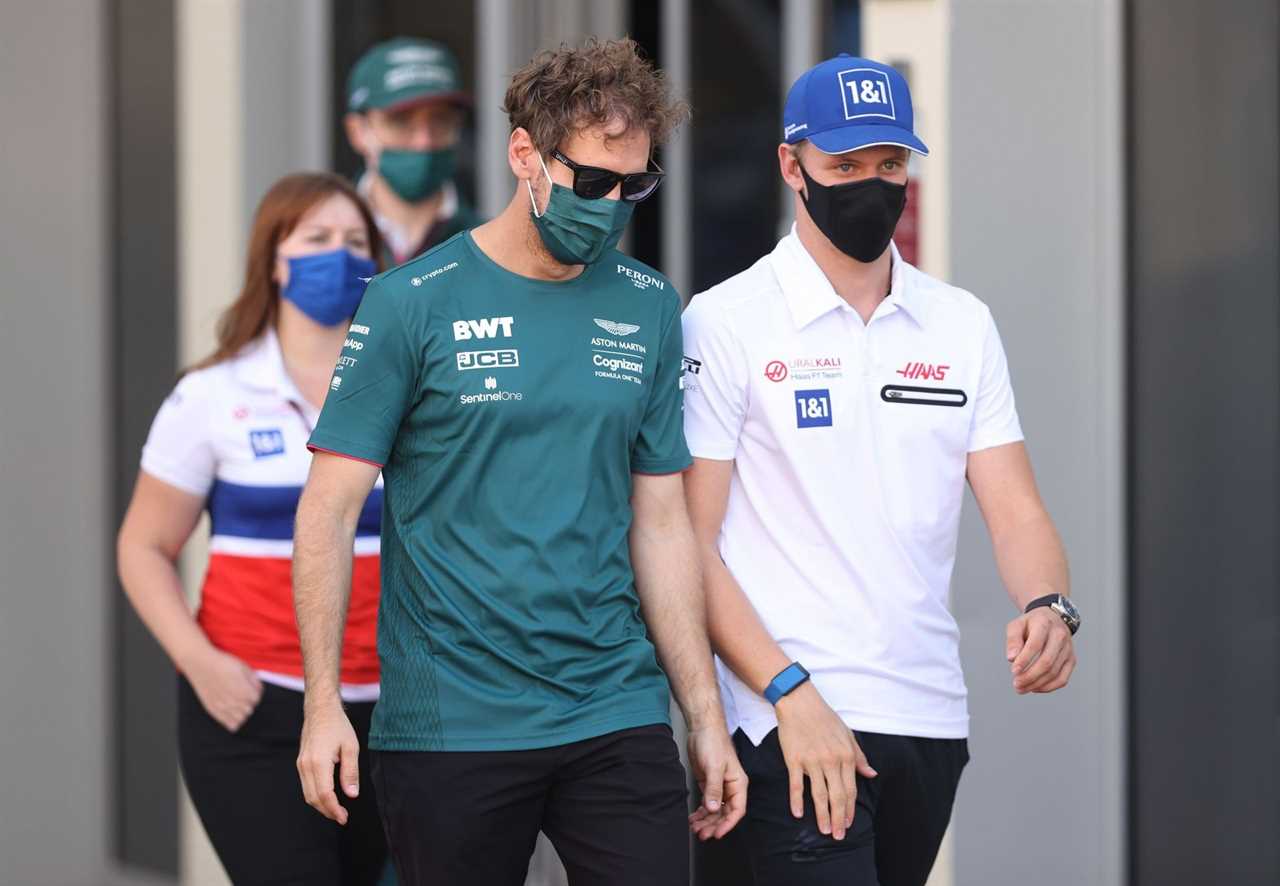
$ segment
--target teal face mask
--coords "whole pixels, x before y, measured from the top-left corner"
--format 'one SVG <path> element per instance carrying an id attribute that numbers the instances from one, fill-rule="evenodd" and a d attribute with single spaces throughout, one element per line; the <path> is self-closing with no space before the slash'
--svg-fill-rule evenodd
<path id="1" fill-rule="evenodd" d="M 546 206 L 539 215 L 530 181 L 526 181 L 531 200 L 533 221 L 544 244 L 551 255 L 562 264 L 591 264 L 617 245 L 631 217 L 634 206 L 632 202 L 605 198 L 585 199 L 574 193 L 572 189 L 553 182 L 540 156 L 543 170 L 551 184 L 551 193 Z"/>
<path id="2" fill-rule="evenodd" d="M 383 149 L 378 156 L 378 173 L 393 191 L 406 202 L 415 203 L 439 191 L 446 181 L 452 178 L 456 167 L 455 149 L 451 147 L 432 151 L 415 151 Z"/>

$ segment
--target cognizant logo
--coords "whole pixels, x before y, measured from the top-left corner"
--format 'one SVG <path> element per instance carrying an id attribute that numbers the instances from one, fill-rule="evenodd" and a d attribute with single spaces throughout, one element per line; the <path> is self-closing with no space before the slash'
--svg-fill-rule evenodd
<path id="1" fill-rule="evenodd" d="M 613 372 L 625 371 L 637 373 L 643 373 L 643 364 L 638 362 L 621 358 L 607 357 L 597 353 L 593 355 L 593 362 L 596 366 L 608 369 Z"/>

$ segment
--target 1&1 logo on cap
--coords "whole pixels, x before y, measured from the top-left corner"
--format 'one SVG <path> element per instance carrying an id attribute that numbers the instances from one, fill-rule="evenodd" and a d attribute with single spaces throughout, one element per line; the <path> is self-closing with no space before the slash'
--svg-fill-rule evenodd
<path id="1" fill-rule="evenodd" d="M 838 75 L 844 107 L 845 120 L 852 120 L 874 117 L 896 120 L 896 113 L 891 86 L 888 75 L 883 71 L 865 67 L 840 71 Z"/>
<path id="2" fill-rule="evenodd" d="M 832 413 L 829 389 L 794 390 L 797 428 L 822 427 L 832 427 Z"/>

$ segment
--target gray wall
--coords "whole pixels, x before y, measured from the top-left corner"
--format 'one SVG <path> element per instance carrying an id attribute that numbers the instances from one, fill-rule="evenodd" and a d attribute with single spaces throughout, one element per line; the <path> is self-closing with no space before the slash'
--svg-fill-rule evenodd
<path id="1" fill-rule="evenodd" d="M 1130 193 L 1132 197 L 1133 535 L 1133 883 L 1137 886 L 1212 883 L 1259 884 L 1280 882 L 1280 642 L 1280 471 L 1280 120 L 1280 68 L 1276 63 L 1280 18 L 1275 0 L 1240 0 L 1208 6 L 1184 1 L 1133 0 L 1132 6 Z"/>
<path id="2" fill-rule="evenodd" d="M 1044 498 L 1064 538 L 1085 623 L 1076 643 L 1081 665 L 1068 689 L 1051 696 L 1015 696 L 1003 652 L 1003 626 L 1015 615 L 996 574 L 985 529 L 971 500 L 967 507 L 953 592 L 970 692 L 972 761 L 963 779 L 956 816 L 956 883 L 965 886 L 1029 882 L 1042 886 L 1104 886 L 1124 882 L 1123 452 L 1121 423 L 1123 300 L 1120 255 L 1122 236 L 1120 5 L 1117 0 L 1029 3 L 1024 0 L 954 0 L 950 88 L 953 280 L 990 304 L 1006 345 L 1022 420 Z"/>
<path id="3" fill-rule="evenodd" d="M 175 77 L 175 10 L 172 0 L 109 0 L 112 110 L 112 213 L 109 227 L 114 268 L 114 296 L 110 305 L 111 363 L 110 402 L 114 444 L 113 486 L 109 522 L 100 529 L 108 538 L 123 517 L 137 479 L 139 454 L 159 404 L 172 388 L 176 375 L 177 281 Z M 115 857 L 132 866 L 166 874 L 176 874 L 178 858 L 176 703 L 174 668 L 122 592 L 112 595 L 112 633 L 108 651 L 114 666 L 112 756 L 109 787 L 113 804 L 110 819 Z"/>
<path id="4" fill-rule="evenodd" d="M 243 125 L 243 203 L 245 214 L 243 242 L 247 243 L 251 215 L 263 195 L 276 180 L 287 173 L 329 169 L 330 98 L 330 0 L 276 0 L 266 3 L 242 1 L 241 36 L 241 81 Z"/>
<path id="5" fill-rule="evenodd" d="M 107 789 L 109 675 L 106 625 L 113 585 L 107 533 L 110 443 L 107 413 L 109 379 L 106 349 L 111 272 L 105 235 L 108 192 L 106 9 L 102 2 L 32 1 L 0 5 L 0 117 L 6 122 L 0 140 L 0 200 L 5 220 L 0 255 L 5 360 L 0 392 L 0 812 L 0 880 L 25 886 L 103 884 L 109 835 Z"/>

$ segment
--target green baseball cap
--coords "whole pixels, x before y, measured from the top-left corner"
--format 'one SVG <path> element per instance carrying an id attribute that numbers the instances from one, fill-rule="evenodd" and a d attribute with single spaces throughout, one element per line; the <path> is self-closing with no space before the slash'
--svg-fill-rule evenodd
<path id="1" fill-rule="evenodd" d="M 347 86 L 348 110 L 357 113 L 375 109 L 391 109 L 429 101 L 443 101 L 468 106 L 471 98 L 462 90 L 457 61 L 452 52 L 442 44 L 424 39 L 401 37 L 376 45 L 364 53 L 351 70 Z"/>

